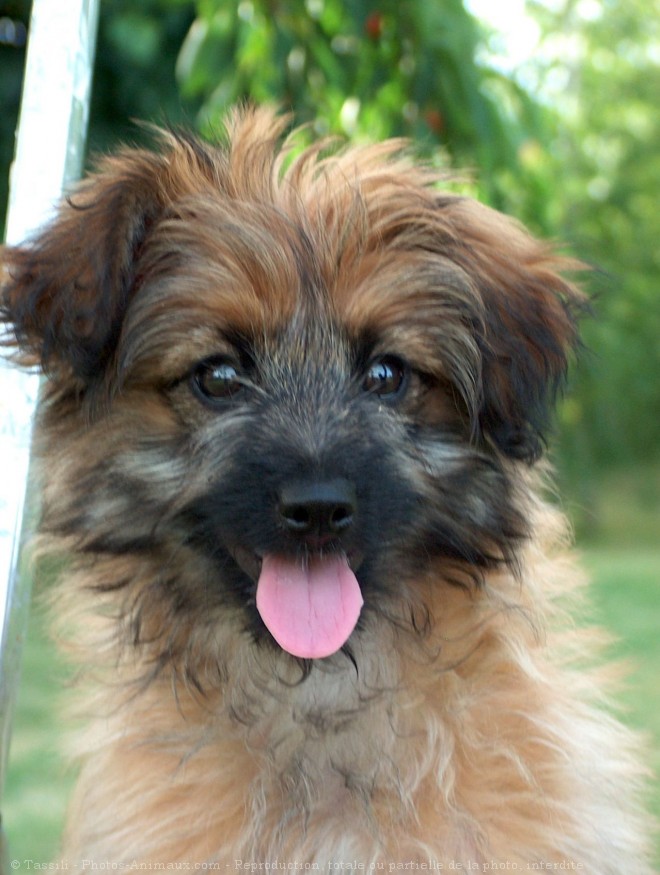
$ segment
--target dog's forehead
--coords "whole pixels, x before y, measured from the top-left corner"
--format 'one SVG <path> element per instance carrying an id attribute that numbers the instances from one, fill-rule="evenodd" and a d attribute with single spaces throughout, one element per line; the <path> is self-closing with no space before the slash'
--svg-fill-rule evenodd
<path id="1" fill-rule="evenodd" d="M 381 337 L 384 350 L 405 352 L 409 358 L 426 363 L 439 348 L 434 336 L 441 321 L 449 325 L 458 311 L 479 306 L 465 274 L 438 246 L 444 232 L 443 219 L 429 190 L 390 171 L 348 181 L 344 167 L 341 174 L 296 187 L 283 181 L 266 197 L 234 196 L 211 190 L 190 195 L 171 204 L 154 228 L 140 258 L 140 282 L 123 326 L 120 357 L 129 370 L 146 365 L 173 379 L 193 361 L 223 350 L 228 338 L 245 337 L 271 355 L 304 357 L 310 348 L 317 357 L 346 357 L 346 340 Z"/>

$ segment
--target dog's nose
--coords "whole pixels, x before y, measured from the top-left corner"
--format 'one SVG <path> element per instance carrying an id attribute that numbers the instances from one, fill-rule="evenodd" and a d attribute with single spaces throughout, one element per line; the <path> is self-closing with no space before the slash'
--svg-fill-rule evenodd
<path id="1" fill-rule="evenodd" d="M 332 539 L 342 535 L 352 526 L 357 508 L 357 498 L 354 485 L 344 478 L 326 481 L 301 481 L 288 484 L 280 490 L 278 511 L 281 521 L 289 532 L 306 541 L 312 546 L 321 546 Z"/>

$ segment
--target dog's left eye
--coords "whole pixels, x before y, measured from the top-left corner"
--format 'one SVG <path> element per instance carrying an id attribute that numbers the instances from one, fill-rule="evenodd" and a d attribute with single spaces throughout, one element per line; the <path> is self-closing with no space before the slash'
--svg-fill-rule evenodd
<path id="1" fill-rule="evenodd" d="M 362 387 L 365 392 L 374 394 L 381 398 L 391 400 L 403 393 L 408 382 L 409 369 L 407 365 L 397 357 L 388 355 L 374 361 L 370 364 L 363 381 Z"/>
<path id="2" fill-rule="evenodd" d="M 194 389 L 206 399 L 219 400 L 228 398 L 239 392 L 243 387 L 238 368 L 230 362 L 224 359 L 211 359 L 200 363 L 193 372 L 192 381 Z"/>

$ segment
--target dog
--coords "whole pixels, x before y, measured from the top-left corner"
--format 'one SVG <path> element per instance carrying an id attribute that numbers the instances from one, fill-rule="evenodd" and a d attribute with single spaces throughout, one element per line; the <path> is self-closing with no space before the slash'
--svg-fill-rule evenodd
<path id="1" fill-rule="evenodd" d="M 10 353 L 20 364 L 46 373 L 34 440 L 43 496 L 39 548 L 60 555 L 61 580 L 50 596 L 80 675 L 86 728 L 74 741 L 81 768 L 62 841 L 65 866 L 264 870 L 573 870 L 597 875 L 650 874 L 648 824 L 641 799 L 645 773 L 635 738 L 605 708 L 610 670 L 590 668 L 598 638 L 569 619 L 582 585 L 562 514 L 547 501 L 547 466 L 543 459 L 551 409 L 576 345 L 584 295 L 569 277 L 579 267 L 486 205 L 440 189 L 438 173 L 416 161 L 402 141 L 355 147 L 303 143 L 272 108 L 241 108 L 230 114 L 216 145 L 181 131 L 161 132 L 154 150 L 128 148 L 103 160 L 31 242 L 3 250 L 2 311 Z"/>

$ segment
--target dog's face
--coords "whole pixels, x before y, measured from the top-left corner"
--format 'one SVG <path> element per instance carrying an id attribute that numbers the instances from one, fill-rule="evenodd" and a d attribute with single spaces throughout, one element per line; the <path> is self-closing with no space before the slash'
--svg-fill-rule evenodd
<path id="1" fill-rule="evenodd" d="M 282 125 L 264 110 L 234 116 L 225 146 L 211 146 L 180 135 L 167 137 L 159 154 L 129 150 L 105 162 L 32 245 L 4 252 L 3 318 L 11 325 L 25 363 L 42 365 L 50 377 L 41 413 L 41 453 L 45 458 L 44 529 L 66 541 L 95 570 L 98 589 L 131 591 L 124 601 L 135 640 L 168 635 L 158 626 L 175 621 L 180 630 L 230 612 L 248 634 L 301 658 L 324 657 L 344 647 L 373 618 L 401 618 L 400 602 L 414 602 L 414 583 L 432 567 L 439 586 L 478 580 L 487 568 L 512 560 L 526 529 L 517 471 L 540 455 L 548 408 L 576 336 L 571 311 L 581 298 L 556 271 L 565 265 L 505 218 L 466 199 L 439 194 L 430 173 L 416 168 L 390 145 L 320 157 L 316 148 L 291 159 L 276 146 Z"/>

